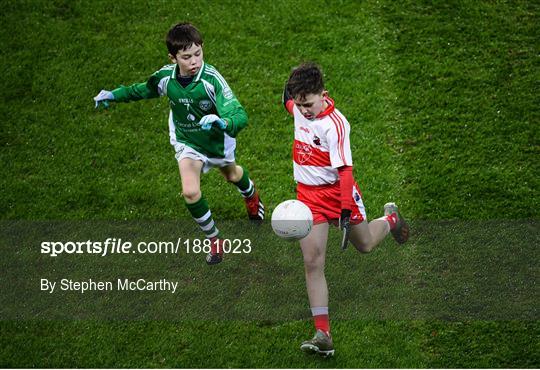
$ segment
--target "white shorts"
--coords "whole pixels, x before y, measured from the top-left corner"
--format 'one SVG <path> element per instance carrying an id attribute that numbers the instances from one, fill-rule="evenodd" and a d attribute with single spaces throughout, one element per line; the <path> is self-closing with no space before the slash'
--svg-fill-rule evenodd
<path id="1" fill-rule="evenodd" d="M 210 158 L 192 148 L 185 144 L 177 142 L 174 146 L 176 152 L 175 157 L 178 162 L 185 158 L 189 158 L 194 160 L 198 160 L 203 162 L 203 166 L 202 170 L 204 174 L 211 170 L 214 167 L 224 167 L 233 164 L 235 161 L 235 153 L 234 148 L 226 152 L 224 158 Z"/>

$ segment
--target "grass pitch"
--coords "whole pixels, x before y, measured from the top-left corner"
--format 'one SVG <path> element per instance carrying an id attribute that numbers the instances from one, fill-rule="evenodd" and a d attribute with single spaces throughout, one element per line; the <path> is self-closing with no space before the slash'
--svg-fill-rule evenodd
<path id="1" fill-rule="evenodd" d="M 273 2 L 271 7 L 261 2 L 201 2 L 190 4 L 133 1 L 121 2 L 22 1 L 3 4 L 2 64 L 4 68 L 1 113 L 2 168 L 0 202 L 3 220 L 189 220 L 189 216 L 182 202 L 174 154 L 168 143 L 166 99 L 112 106 L 108 111 L 94 111 L 92 98 L 100 90 L 143 80 L 168 61 L 163 40 L 170 25 L 186 19 L 197 25 L 205 38 L 205 59 L 221 71 L 248 112 L 251 124 L 238 137 L 237 160 L 249 169 L 270 212 L 280 201 L 294 197 L 290 151 L 292 140 L 291 120 L 279 103 L 283 85 L 292 67 L 308 59 L 322 64 L 329 92 L 352 125 L 351 139 L 356 177 L 363 191 L 369 217 L 378 217 L 388 199 L 397 202 L 410 220 L 426 222 L 481 222 L 529 220 L 526 238 L 538 246 L 538 157 L 539 151 L 538 41 L 539 6 L 534 2 L 390 2 Z M 298 301 L 304 296 L 305 316 L 292 320 L 228 320 L 124 321 L 84 320 L 1 320 L 0 366 L 8 367 L 540 367 L 537 311 L 511 319 L 442 320 L 431 317 L 377 320 L 367 315 L 378 307 L 365 307 L 354 317 L 332 320 L 337 355 L 328 361 L 305 356 L 297 350 L 300 342 L 313 334 L 302 280 L 298 280 Z M 346 258 L 359 258 L 365 270 L 351 270 L 341 255 L 330 252 L 329 277 L 331 310 L 346 299 L 343 289 L 333 286 L 339 277 L 357 277 L 359 284 L 373 276 L 385 278 L 398 258 L 439 262 L 442 269 L 430 271 L 434 280 L 446 277 L 445 263 L 468 260 L 466 251 L 452 259 L 436 250 L 413 248 L 396 250 L 390 241 L 369 257 L 347 253 Z M 244 209 L 235 189 L 214 172 L 203 178 L 202 188 L 218 221 L 243 217 Z M 487 269 L 517 261 L 518 275 L 538 277 L 538 267 L 513 259 L 490 260 L 490 248 L 465 237 L 457 240 L 476 257 L 486 254 Z M 527 306 L 538 302 L 538 289 L 531 283 L 527 301 L 520 302 Z M 0 265 L 9 273 L 13 261 L 5 253 Z M 509 257 L 520 240 L 507 239 Z M 475 265 L 463 275 L 478 278 Z M 9 292 L 8 281 L 3 274 L 2 292 Z M 7 307 L 9 294 L 2 294 L 2 307 Z M 301 276 L 301 260 L 298 254 L 294 257 Z M 430 235 L 435 248 L 438 235 Z"/>

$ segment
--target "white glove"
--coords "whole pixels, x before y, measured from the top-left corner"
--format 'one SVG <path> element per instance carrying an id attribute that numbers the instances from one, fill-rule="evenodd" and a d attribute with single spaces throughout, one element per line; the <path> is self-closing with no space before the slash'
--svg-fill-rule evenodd
<path id="1" fill-rule="evenodd" d="M 100 103 L 107 109 L 109 105 L 109 101 L 115 100 L 114 95 L 109 91 L 105 90 L 101 90 L 99 94 L 93 98 L 95 102 L 95 108 L 99 108 L 98 107 Z"/>
<path id="2" fill-rule="evenodd" d="M 210 130 L 214 122 L 218 125 L 219 128 L 223 130 L 227 127 L 227 122 L 222 119 L 216 115 L 212 114 L 202 117 L 198 124 L 201 126 L 201 129 L 206 131 Z"/>

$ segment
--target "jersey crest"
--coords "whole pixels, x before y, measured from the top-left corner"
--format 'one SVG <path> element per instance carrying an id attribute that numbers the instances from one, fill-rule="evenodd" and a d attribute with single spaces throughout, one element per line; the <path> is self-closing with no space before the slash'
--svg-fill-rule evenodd
<path id="1" fill-rule="evenodd" d="M 297 155 L 297 159 L 301 165 L 307 162 L 308 162 L 312 155 L 312 150 L 310 145 L 298 142 L 296 142 L 295 145 L 296 149 L 295 151 Z"/>
<path id="2" fill-rule="evenodd" d="M 201 110 L 205 111 L 209 111 L 212 107 L 212 102 L 209 100 L 202 100 L 199 102 L 199 106 Z"/>

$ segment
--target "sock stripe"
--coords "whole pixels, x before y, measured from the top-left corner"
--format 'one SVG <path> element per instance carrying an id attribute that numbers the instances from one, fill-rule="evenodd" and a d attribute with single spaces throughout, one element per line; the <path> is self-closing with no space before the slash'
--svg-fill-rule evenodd
<path id="1" fill-rule="evenodd" d="M 211 218 L 211 212 L 209 209 L 203 216 L 198 218 L 194 217 L 193 217 L 196 222 L 200 224 L 206 221 L 207 221 L 208 218 Z"/>
<path id="2" fill-rule="evenodd" d="M 328 307 L 311 307 L 312 316 L 324 315 L 328 315 Z"/>
<path id="3" fill-rule="evenodd" d="M 214 226 L 214 231 L 209 233 L 206 233 L 206 235 L 208 238 L 212 238 L 217 236 L 219 234 L 219 230 Z"/>
<path id="4" fill-rule="evenodd" d="M 211 218 L 210 221 L 207 225 L 203 225 L 199 224 L 200 227 L 205 233 L 211 230 L 215 227 L 215 224 L 213 220 Z"/>
<path id="5" fill-rule="evenodd" d="M 244 197 L 248 198 L 252 196 L 254 192 L 254 185 L 251 179 L 249 181 L 249 186 L 247 189 L 243 190 L 242 191 L 239 187 L 238 190 L 242 195 Z"/>
<path id="6" fill-rule="evenodd" d="M 205 227 L 212 222 L 213 222 L 213 218 L 210 216 L 207 220 L 200 222 L 198 222 L 198 223 L 201 228 L 204 227 Z"/>
<path id="7" fill-rule="evenodd" d="M 215 225 L 213 220 L 212 215 L 204 196 L 200 196 L 202 197 L 196 202 L 191 204 L 186 202 L 186 205 L 192 217 L 197 223 L 207 238 L 210 238 L 219 236 L 219 231 Z"/>
<path id="8" fill-rule="evenodd" d="M 396 227 L 397 219 L 397 214 L 395 213 L 390 214 L 392 215 L 385 216 L 385 218 L 389 225 L 390 229 L 391 230 L 392 230 Z"/>

